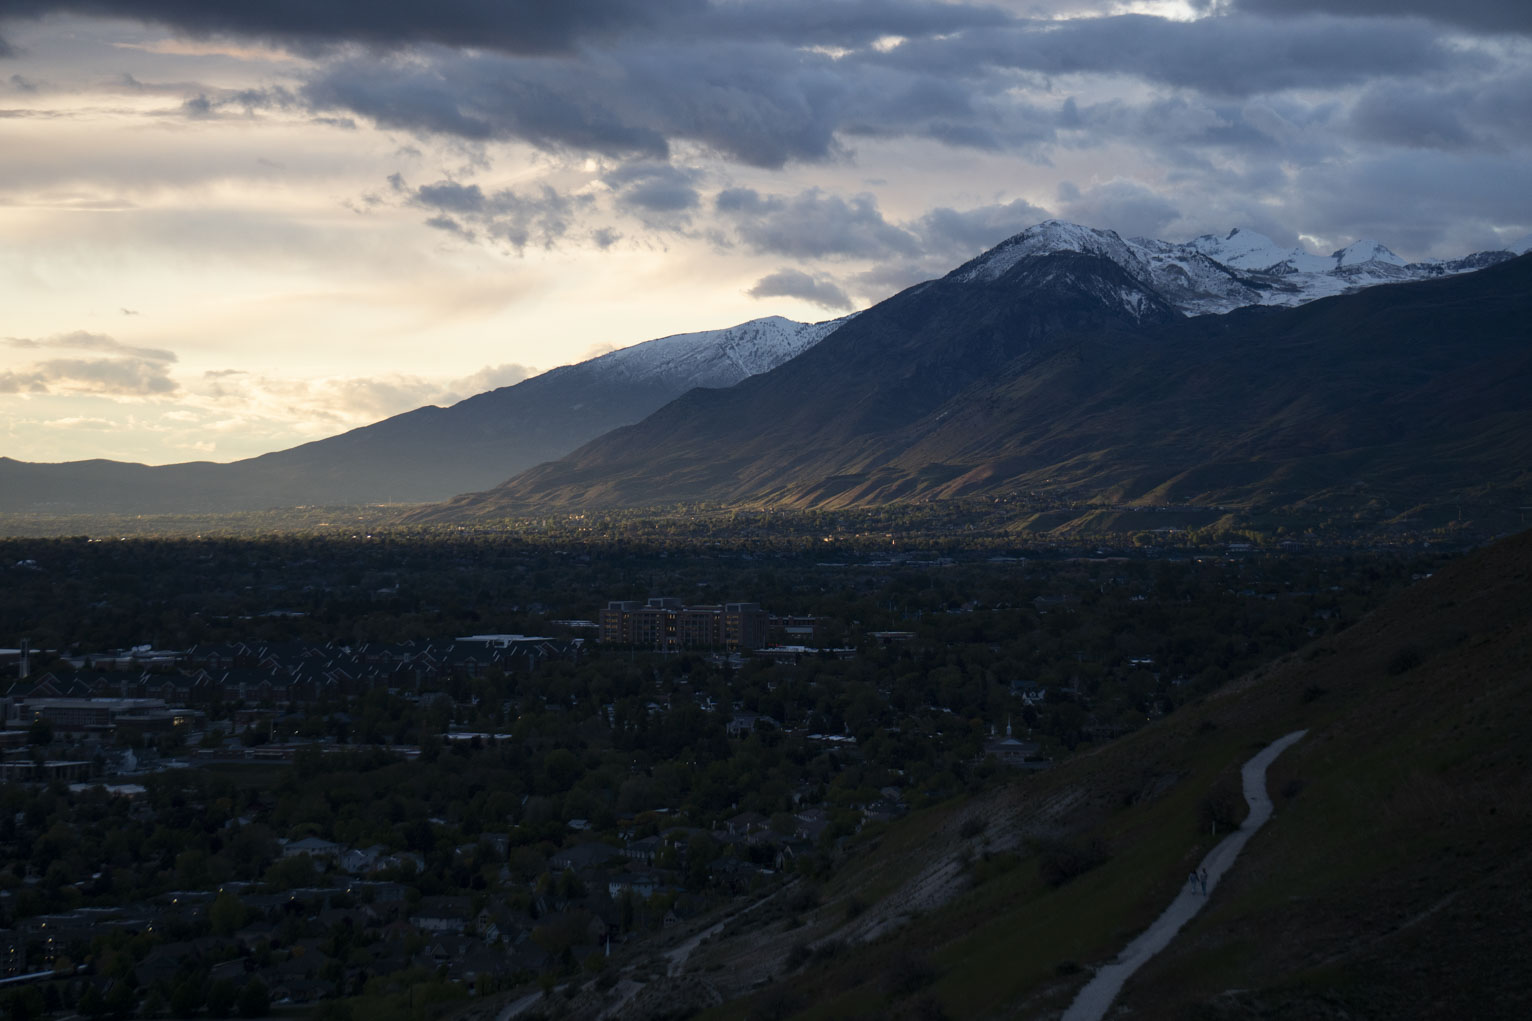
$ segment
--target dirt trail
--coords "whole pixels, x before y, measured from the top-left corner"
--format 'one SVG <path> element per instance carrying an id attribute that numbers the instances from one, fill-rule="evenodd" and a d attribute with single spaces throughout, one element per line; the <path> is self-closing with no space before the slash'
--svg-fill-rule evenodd
<path id="1" fill-rule="evenodd" d="M 1168 944 L 1184 924 L 1202 908 L 1208 899 L 1201 889 L 1193 889 L 1189 883 L 1155 922 L 1123 950 L 1114 961 L 1101 967 L 1081 991 L 1063 1016 L 1062 1021 L 1098 1021 L 1104 1016 L 1129 976 Z M 1301 730 L 1289 734 L 1272 743 L 1245 764 L 1241 771 L 1244 796 L 1250 807 L 1249 814 L 1240 828 L 1213 848 L 1201 862 L 1200 869 L 1206 872 L 1207 894 L 1212 891 L 1250 838 L 1272 815 L 1272 803 L 1267 793 L 1265 780 L 1267 768 L 1285 750 L 1308 732 Z"/>

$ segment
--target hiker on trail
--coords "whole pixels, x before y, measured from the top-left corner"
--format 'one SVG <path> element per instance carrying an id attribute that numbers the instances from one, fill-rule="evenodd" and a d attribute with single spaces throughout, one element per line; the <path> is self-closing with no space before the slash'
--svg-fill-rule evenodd
<path id="1" fill-rule="evenodd" d="M 1202 868 L 1197 874 L 1200 881 L 1202 895 L 1207 896 L 1207 872 L 1205 868 Z"/>
<path id="2" fill-rule="evenodd" d="M 1191 891 L 1195 894 L 1198 892 L 1199 877 L 1197 872 L 1194 869 L 1189 875 L 1189 883 Z"/>

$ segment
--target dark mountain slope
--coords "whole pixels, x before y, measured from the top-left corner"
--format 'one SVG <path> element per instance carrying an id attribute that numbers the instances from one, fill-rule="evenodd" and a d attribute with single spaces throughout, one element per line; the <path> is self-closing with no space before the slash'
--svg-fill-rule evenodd
<path id="1" fill-rule="evenodd" d="M 659 504 L 691 500 L 828 506 L 1045 489 L 1089 500 L 1284 505 L 1307 502 L 1344 507 L 1377 500 L 1402 513 L 1418 505 L 1526 503 L 1532 476 L 1532 256 L 1461 276 L 1379 287 L 1290 309 L 1250 308 L 1219 316 L 1180 319 L 1113 263 L 1085 254 L 1064 252 L 1022 260 L 993 282 L 964 280 L 963 269 L 882 302 L 804 356 L 725 391 L 692 391 L 638 425 L 604 436 L 560 461 L 540 466 L 487 493 L 460 498 L 421 517 L 491 515 L 536 508 Z"/>
<path id="2" fill-rule="evenodd" d="M 1179 314 L 1115 263 L 1094 254 L 1061 252 L 1023 261 L 995 280 L 962 281 L 954 274 L 909 289 L 864 312 L 814 348 L 782 366 L 726 390 L 690 392 L 640 424 L 605 436 L 561 461 L 538 467 L 489 494 L 460 498 L 448 506 L 454 510 L 488 512 L 521 502 L 543 505 L 621 505 L 704 498 L 735 502 L 789 497 L 792 486 L 878 468 L 922 440 L 922 424 L 979 383 L 1060 346 L 1070 336 L 1121 332 L 1174 320 Z"/>

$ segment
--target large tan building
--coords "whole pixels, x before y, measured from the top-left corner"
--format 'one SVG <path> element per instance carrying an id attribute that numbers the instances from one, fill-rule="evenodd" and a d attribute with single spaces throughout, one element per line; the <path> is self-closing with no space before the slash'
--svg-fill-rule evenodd
<path id="1" fill-rule="evenodd" d="M 727 603 L 719 605 L 685 606 L 680 599 L 660 597 L 645 601 L 611 601 L 598 615 L 601 642 L 638 646 L 667 651 L 683 648 L 721 648 L 729 650 L 754 650 L 768 645 L 771 617 L 755 603 Z"/>

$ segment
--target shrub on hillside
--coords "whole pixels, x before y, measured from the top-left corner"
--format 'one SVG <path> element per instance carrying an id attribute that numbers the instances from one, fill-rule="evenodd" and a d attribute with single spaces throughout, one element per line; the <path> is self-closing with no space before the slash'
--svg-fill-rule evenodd
<path id="1" fill-rule="evenodd" d="M 1051 886 L 1058 887 L 1106 862 L 1110 856 L 1104 843 L 1098 838 L 1086 839 L 1051 839 L 1034 841 L 1033 846 L 1039 857 L 1040 874 L 1043 880 Z"/>

